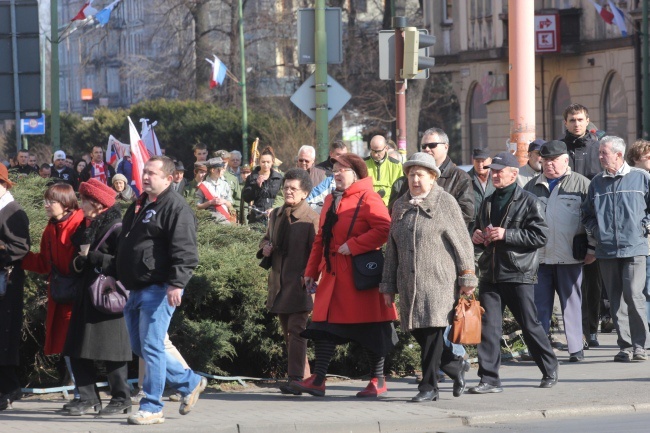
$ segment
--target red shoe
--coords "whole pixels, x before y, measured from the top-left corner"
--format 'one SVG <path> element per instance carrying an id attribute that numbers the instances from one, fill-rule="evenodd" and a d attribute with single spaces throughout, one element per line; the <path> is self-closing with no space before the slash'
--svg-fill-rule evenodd
<path id="1" fill-rule="evenodd" d="M 325 385 L 326 379 L 324 379 L 322 384 L 317 386 L 313 383 L 316 378 L 315 373 L 308 378 L 304 380 L 300 381 L 292 381 L 289 386 L 295 391 L 300 392 L 304 392 L 314 396 L 318 396 L 321 397 L 325 395 Z"/>
<path id="2" fill-rule="evenodd" d="M 372 378 L 368 384 L 365 389 L 357 393 L 356 396 L 360 398 L 367 397 L 376 397 L 382 394 L 387 392 L 387 387 L 385 379 L 383 388 L 378 388 L 378 378 Z"/>

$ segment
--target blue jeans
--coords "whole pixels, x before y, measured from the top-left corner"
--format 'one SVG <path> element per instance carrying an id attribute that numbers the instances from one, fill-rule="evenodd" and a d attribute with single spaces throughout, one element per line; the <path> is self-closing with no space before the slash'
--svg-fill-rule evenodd
<path id="1" fill-rule="evenodd" d="M 140 290 L 132 290 L 124 310 L 124 314 L 133 352 L 145 361 L 146 371 L 143 383 L 143 390 L 146 395 L 140 402 L 140 410 L 156 413 L 163 410 L 162 396 L 166 382 L 184 396 L 189 395 L 200 382 L 200 377 L 190 369 L 184 369 L 181 363 L 166 352 L 164 342 L 171 318 L 175 308 L 169 305 L 167 299 L 167 285 L 158 284 L 150 286 Z"/>

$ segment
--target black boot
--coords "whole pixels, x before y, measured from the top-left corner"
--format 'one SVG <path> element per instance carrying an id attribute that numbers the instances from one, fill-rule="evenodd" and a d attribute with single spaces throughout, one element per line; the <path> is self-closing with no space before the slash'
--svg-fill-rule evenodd
<path id="1" fill-rule="evenodd" d="M 102 409 L 101 401 L 97 400 L 92 401 L 86 400 L 80 400 L 77 404 L 70 407 L 67 412 L 67 415 L 72 416 L 80 416 L 85 414 L 89 412 L 96 412 Z"/>
<path id="2" fill-rule="evenodd" d="M 111 400 L 108 405 L 103 408 L 99 411 L 99 416 L 106 415 L 111 415 L 119 413 L 123 413 L 125 414 L 131 412 L 132 404 L 130 400 Z"/>

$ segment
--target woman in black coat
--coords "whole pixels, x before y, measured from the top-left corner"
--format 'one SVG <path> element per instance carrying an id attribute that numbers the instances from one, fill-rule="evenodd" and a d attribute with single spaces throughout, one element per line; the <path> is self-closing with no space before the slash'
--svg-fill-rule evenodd
<path id="1" fill-rule="evenodd" d="M 1 281 L 0 295 L 0 411 L 7 409 L 12 402 L 20 398 L 21 394 L 21 388 L 16 370 L 19 364 L 19 349 L 21 344 L 23 317 L 24 273 L 21 266 L 21 261 L 30 249 L 29 222 L 25 212 L 9 192 L 13 184 L 8 178 L 8 172 L 4 164 L 0 165 L 0 280 L 6 279 L 6 285 Z"/>
<path id="2" fill-rule="evenodd" d="M 126 413 L 131 410 L 130 390 L 127 381 L 127 362 L 132 359 L 129 338 L 123 314 L 107 314 L 99 311 L 92 304 L 88 288 L 101 272 L 105 275 L 115 276 L 114 257 L 121 228 L 121 212 L 119 206 L 115 206 L 115 191 L 106 185 L 94 179 L 80 184 L 81 207 L 89 224 L 82 224 L 72 238 L 72 242 L 81 253 L 73 259 L 72 266 L 80 279 L 80 292 L 72 311 L 69 329 L 63 353 L 70 357 L 72 369 L 81 398 L 77 403 L 67 407 L 69 415 L 78 416 L 101 408 L 100 415 L 108 415 L 121 412 Z M 94 361 L 103 361 L 106 368 L 112 398 L 108 405 L 102 409 L 99 394 L 95 384 L 97 380 Z M 89 244 L 89 251 L 86 256 L 84 250 Z"/>
<path id="3" fill-rule="evenodd" d="M 247 203 L 254 202 L 248 215 L 248 220 L 249 224 L 253 224 L 257 223 L 267 225 L 269 213 L 273 208 L 281 206 L 284 202 L 283 196 L 280 191 L 282 184 L 283 175 L 272 169 L 275 160 L 275 156 L 272 148 L 267 146 L 262 152 L 260 156 L 259 165 L 246 180 L 244 188 L 242 191 L 242 199 Z"/>

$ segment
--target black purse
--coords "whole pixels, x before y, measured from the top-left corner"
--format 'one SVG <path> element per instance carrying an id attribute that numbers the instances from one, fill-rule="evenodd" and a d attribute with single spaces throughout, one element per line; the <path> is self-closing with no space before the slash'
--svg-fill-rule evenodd
<path id="1" fill-rule="evenodd" d="M 360 291 L 371 290 L 369 289 L 377 288 L 382 278 L 384 263 L 384 255 L 382 249 L 369 251 L 352 257 L 353 271 L 353 276 L 356 289 Z M 347 239 L 349 239 L 363 200 L 365 192 L 360 199 L 357 206 L 348 232 Z"/>
<path id="2" fill-rule="evenodd" d="M 79 293 L 80 286 L 79 283 L 79 278 L 76 276 L 63 276 L 52 262 L 52 268 L 50 282 L 50 294 L 53 301 L 60 304 L 73 304 Z"/>

